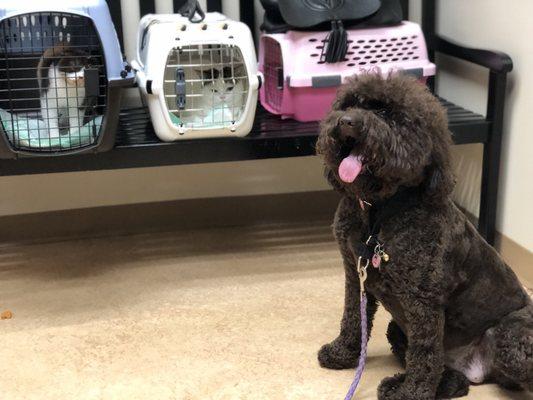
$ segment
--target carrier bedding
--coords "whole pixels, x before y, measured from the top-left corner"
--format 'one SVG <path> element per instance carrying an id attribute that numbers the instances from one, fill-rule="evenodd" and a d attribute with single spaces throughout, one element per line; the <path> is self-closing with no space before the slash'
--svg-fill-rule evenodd
<path id="1" fill-rule="evenodd" d="M 77 148 L 81 148 L 93 144 L 98 137 L 98 133 L 102 124 L 102 116 L 98 116 L 91 120 L 83 126 L 71 128 L 68 133 L 54 137 L 50 137 L 50 132 L 44 120 L 26 115 L 9 113 L 9 112 L 0 108 L 0 118 L 2 126 L 10 142 L 18 148 L 30 151 L 40 151 L 45 152 L 60 151 L 66 149 L 72 150 Z"/>

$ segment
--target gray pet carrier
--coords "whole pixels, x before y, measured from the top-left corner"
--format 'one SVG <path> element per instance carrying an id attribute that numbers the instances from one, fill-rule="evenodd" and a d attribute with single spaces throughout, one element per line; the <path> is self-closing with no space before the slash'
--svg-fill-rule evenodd
<path id="1" fill-rule="evenodd" d="M 92 152 L 109 150 L 114 144 L 119 112 L 121 89 L 133 84 L 133 77 L 126 71 L 117 37 L 106 2 L 102 0 L 47 0 L 3 0 L 0 6 L 0 158 L 15 158 L 18 154 L 33 155 L 60 155 L 78 152 Z"/>

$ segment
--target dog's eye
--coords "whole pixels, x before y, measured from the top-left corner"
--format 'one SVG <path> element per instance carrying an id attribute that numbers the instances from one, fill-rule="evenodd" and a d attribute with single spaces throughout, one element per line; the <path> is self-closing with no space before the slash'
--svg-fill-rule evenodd
<path id="1" fill-rule="evenodd" d="M 387 110 L 383 109 L 377 109 L 379 110 L 375 110 L 374 112 L 381 117 L 385 117 L 387 113 Z"/>

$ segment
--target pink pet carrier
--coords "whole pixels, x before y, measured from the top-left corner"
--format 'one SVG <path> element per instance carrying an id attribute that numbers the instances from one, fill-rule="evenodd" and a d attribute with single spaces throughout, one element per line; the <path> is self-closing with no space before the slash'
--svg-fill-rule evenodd
<path id="1" fill-rule="evenodd" d="M 326 63 L 323 59 L 323 50 L 328 32 L 289 31 L 285 33 L 269 34 L 262 34 L 259 52 L 259 69 L 264 75 L 264 83 L 260 91 L 260 102 L 267 110 L 284 118 L 293 118 L 302 122 L 319 120 L 323 118 L 333 102 L 338 86 L 350 76 L 366 72 L 380 73 L 384 76 L 401 71 L 417 76 L 424 84 L 428 76 L 435 75 L 435 65 L 429 61 L 423 32 L 418 24 L 410 22 L 404 22 L 397 26 L 366 29 L 348 30 L 348 50 L 345 60 L 337 63 Z"/>

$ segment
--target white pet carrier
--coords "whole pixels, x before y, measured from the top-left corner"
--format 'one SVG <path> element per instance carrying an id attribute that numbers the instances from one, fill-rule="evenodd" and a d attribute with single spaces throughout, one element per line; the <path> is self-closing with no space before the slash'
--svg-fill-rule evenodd
<path id="1" fill-rule="evenodd" d="M 207 13 L 205 20 L 199 23 L 191 23 L 188 19 L 178 15 L 147 15 L 141 21 L 138 34 L 137 60 L 131 63 L 137 74 L 137 82 L 147 101 L 155 131 L 160 139 L 165 141 L 228 136 L 245 136 L 250 132 L 254 118 L 260 81 L 254 45 L 250 30 L 245 24 L 231 20 L 219 13 Z"/>
<path id="2" fill-rule="evenodd" d="M 61 155 L 77 152 L 109 150 L 113 145 L 118 119 L 121 87 L 133 84 L 133 76 L 126 72 L 116 32 L 105 0 L 3 0 L 0 5 L 0 158 L 14 158 L 17 154 L 36 155 Z"/>

